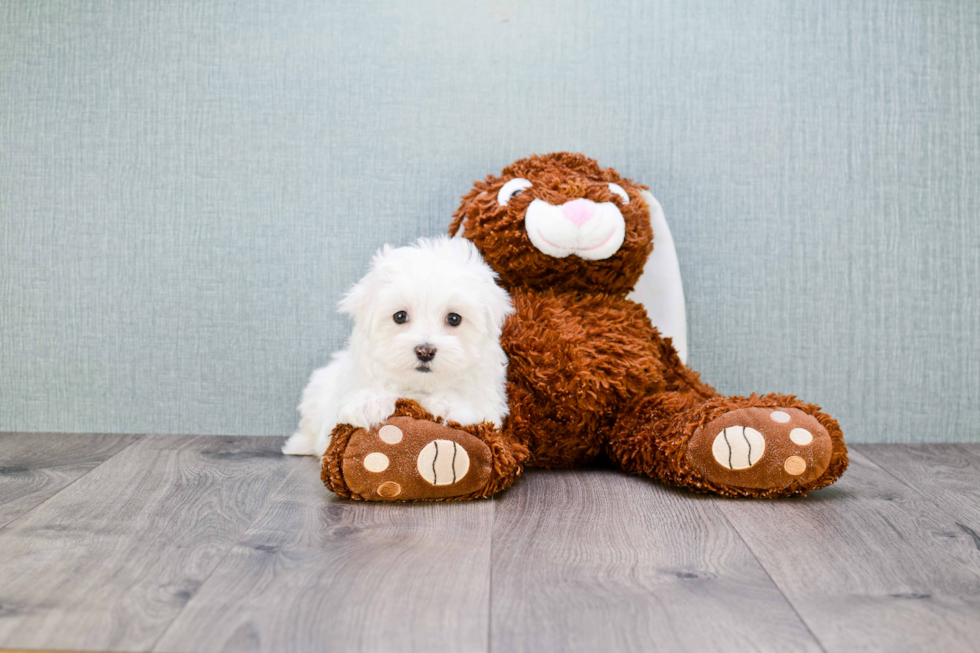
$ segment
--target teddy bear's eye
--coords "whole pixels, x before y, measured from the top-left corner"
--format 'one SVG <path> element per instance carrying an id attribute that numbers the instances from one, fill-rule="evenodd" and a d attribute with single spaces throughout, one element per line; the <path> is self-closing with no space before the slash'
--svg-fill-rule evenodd
<path id="1" fill-rule="evenodd" d="M 629 204 L 630 200 L 629 196 L 623 188 L 617 184 L 613 183 L 609 183 L 608 186 L 610 191 L 615 194 L 621 198 L 624 204 Z"/>
<path id="2" fill-rule="evenodd" d="M 505 183 L 498 193 L 498 203 L 502 206 L 506 206 L 510 200 L 524 190 L 531 187 L 532 183 L 526 179 L 520 178 L 516 178 L 510 180 Z"/>

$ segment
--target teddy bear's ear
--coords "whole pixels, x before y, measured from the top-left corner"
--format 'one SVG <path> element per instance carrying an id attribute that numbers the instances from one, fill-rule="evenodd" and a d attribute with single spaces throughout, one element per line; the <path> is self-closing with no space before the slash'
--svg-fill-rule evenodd
<path id="1" fill-rule="evenodd" d="M 682 362 L 686 363 L 688 356 L 686 306 L 679 264 L 672 236 L 660 204 L 649 191 L 644 190 L 639 193 L 649 208 L 654 237 L 654 248 L 647 261 L 641 277 L 628 298 L 643 305 L 650 319 L 664 337 L 670 337 Z"/>

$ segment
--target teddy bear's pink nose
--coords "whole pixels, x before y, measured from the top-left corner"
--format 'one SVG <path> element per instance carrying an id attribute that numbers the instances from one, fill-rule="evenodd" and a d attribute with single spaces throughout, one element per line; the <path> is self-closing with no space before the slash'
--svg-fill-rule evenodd
<path id="1" fill-rule="evenodd" d="M 596 204 L 589 200 L 580 198 L 563 204 L 561 208 L 564 217 L 579 227 L 594 216 L 596 209 Z"/>

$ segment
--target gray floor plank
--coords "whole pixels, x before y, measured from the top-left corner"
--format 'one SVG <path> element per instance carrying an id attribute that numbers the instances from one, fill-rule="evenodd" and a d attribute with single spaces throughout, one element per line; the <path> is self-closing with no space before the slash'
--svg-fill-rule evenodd
<path id="1" fill-rule="evenodd" d="M 231 438 L 175 436 L 149 436 L 127 448 L 0 532 L 0 647 L 148 651 L 226 554 L 298 461 L 280 455 L 281 438 Z"/>
<path id="2" fill-rule="evenodd" d="M 850 469 L 836 485 L 805 498 L 776 501 L 729 501 L 721 508 L 827 651 L 976 651 L 980 635 L 980 550 L 971 536 L 956 526 L 956 518 L 885 472 L 861 453 L 852 450 Z"/>
<path id="3" fill-rule="evenodd" d="M 517 486 L 496 500 L 458 504 L 387 505 L 344 502 L 330 495 L 319 482 L 316 461 L 279 456 L 279 438 L 145 436 L 0 435 L 0 514 L 15 515 L 0 534 L 0 647 L 180 651 L 303 651 L 331 649 L 355 651 L 775 650 L 880 651 L 924 650 L 973 651 L 980 640 L 980 447 L 968 445 L 860 446 L 852 454 L 852 468 L 837 485 L 800 500 L 744 501 L 699 497 L 611 470 L 529 471 Z"/>
<path id="4" fill-rule="evenodd" d="M 305 458 L 229 555 L 187 606 L 156 646 L 159 651 L 357 651 L 487 651 L 491 529 L 495 505 L 490 501 L 423 504 L 383 504 L 342 501 L 321 485 L 317 461 Z"/>
<path id="5" fill-rule="evenodd" d="M 529 471 L 520 483 L 497 501 L 493 545 L 492 610 L 491 634 L 492 650 L 504 653 L 523 651 L 819 651 L 819 647 L 786 600 L 719 511 L 720 500 L 669 490 L 647 479 L 627 476 L 615 470 Z"/>
<path id="6" fill-rule="evenodd" d="M 131 435 L 19 433 L 0 432 L 0 528 L 34 508 L 141 437 Z"/>
<path id="7" fill-rule="evenodd" d="M 957 526 L 973 536 L 980 548 L 980 444 L 922 444 L 918 445 L 862 445 L 855 448 L 886 471 L 933 501 L 957 519 Z"/>

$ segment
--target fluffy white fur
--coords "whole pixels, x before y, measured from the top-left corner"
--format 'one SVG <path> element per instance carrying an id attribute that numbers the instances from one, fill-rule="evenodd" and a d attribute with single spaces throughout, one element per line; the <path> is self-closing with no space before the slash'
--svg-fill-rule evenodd
<path id="1" fill-rule="evenodd" d="M 499 343 L 502 325 L 513 309 L 508 293 L 494 283 L 496 276 L 469 240 L 444 238 L 420 239 L 416 245 L 398 248 L 384 247 L 374 256 L 369 273 L 348 292 L 339 304 L 339 310 L 352 316 L 355 324 L 346 350 L 335 353 L 330 364 L 313 372 L 299 406 L 301 418 L 298 430 L 282 448 L 285 454 L 322 456 L 326 450 L 334 427 L 340 422 L 366 428 L 384 421 L 394 411 L 396 398 L 414 399 L 430 413 L 465 425 L 488 420 L 500 426 L 508 411 L 505 386 L 507 359 Z M 435 346 L 436 354 L 427 364 L 417 357 L 416 346 Z M 453 327 L 446 320 L 451 312 L 463 317 L 460 325 Z M 408 313 L 408 321 L 399 325 L 393 318 L 400 310 Z"/>

